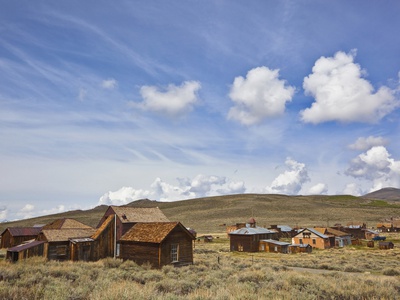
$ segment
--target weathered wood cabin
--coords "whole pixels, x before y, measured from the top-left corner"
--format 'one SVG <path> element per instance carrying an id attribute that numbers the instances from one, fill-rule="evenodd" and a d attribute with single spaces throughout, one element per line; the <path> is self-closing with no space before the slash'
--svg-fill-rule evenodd
<path id="1" fill-rule="evenodd" d="M 9 227 L 4 230 L 1 235 L 1 248 L 8 248 L 16 246 L 21 244 L 29 240 L 36 239 L 41 229 L 41 227 Z"/>
<path id="2" fill-rule="evenodd" d="M 388 249 L 393 249 L 394 247 L 394 246 L 393 242 L 384 242 L 380 241 L 379 244 L 379 249 L 387 250 Z"/>
<path id="3" fill-rule="evenodd" d="M 150 263 L 153 267 L 160 268 L 165 265 L 171 264 L 177 266 L 187 265 L 193 263 L 193 241 L 195 238 L 180 222 L 154 222 L 150 223 L 137 223 L 117 241 L 117 254 L 119 258 L 132 260 L 139 264 Z"/>
<path id="4" fill-rule="evenodd" d="M 312 251 L 312 246 L 308 244 L 293 244 L 289 245 L 289 252 L 292 253 L 311 253 Z"/>
<path id="5" fill-rule="evenodd" d="M 101 219 L 97 227 L 98 229 L 110 215 L 116 215 L 116 230 L 117 234 L 116 239 L 118 240 L 127 232 L 137 223 L 158 222 L 169 222 L 168 218 L 166 217 L 158 207 L 154 208 L 143 208 L 124 206 L 109 206 L 104 215 Z"/>
<path id="6" fill-rule="evenodd" d="M 45 241 L 40 241 L 32 240 L 13 247 L 7 249 L 6 258 L 8 260 L 15 262 L 29 257 L 36 256 L 43 256 L 44 245 Z"/>
<path id="7" fill-rule="evenodd" d="M 44 245 L 43 256 L 51 260 L 69 260 L 73 259 L 76 260 L 76 253 L 78 246 L 75 246 L 79 239 L 90 238 L 95 233 L 95 229 L 74 219 L 68 218 L 61 218 L 63 219 L 58 219 L 44 226 L 38 236 L 37 240 L 46 242 Z M 90 257 L 90 251 L 86 246 L 85 249 L 84 257 Z M 84 245 L 80 245 L 81 246 L 82 250 Z"/>
<path id="8" fill-rule="evenodd" d="M 92 244 L 93 244 L 92 260 L 96 261 L 97 260 L 108 257 L 112 257 L 116 255 L 115 250 L 116 252 L 115 245 L 116 241 L 115 236 L 115 227 L 116 219 L 115 215 L 109 215 L 101 225 L 91 237 L 93 240 Z"/>
<path id="9" fill-rule="evenodd" d="M 268 239 L 266 240 L 260 240 L 259 243 L 259 251 L 262 252 L 281 253 L 289 253 L 289 249 L 290 243 L 274 240 Z"/>
<path id="10" fill-rule="evenodd" d="M 330 248 L 332 243 L 330 237 L 321 233 L 315 229 L 313 228 L 306 228 L 300 230 L 297 235 L 295 235 L 292 239 L 292 244 L 310 244 L 313 248 L 324 249 Z M 334 236 L 333 238 L 333 245 L 334 243 Z"/>
<path id="11" fill-rule="evenodd" d="M 248 224 L 244 227 L 229 233 L 230 243 L 230 251 L 251 252 L 259 252 L 259 240 L 273 239 L 277 240 L 277 232 L 260 227 L 256 226 L 255 220 L 253 219 L 255 221 Z"/>

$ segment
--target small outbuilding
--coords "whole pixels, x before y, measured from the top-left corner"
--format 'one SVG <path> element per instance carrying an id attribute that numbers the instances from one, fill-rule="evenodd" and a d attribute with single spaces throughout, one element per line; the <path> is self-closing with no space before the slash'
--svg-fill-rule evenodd
<path id="1" fill-rule="evenodd" d="M 259 241 L 264 240 L 271 240 L 273 239 L 278 240 L 276 231 L 271 230 L 264 228 L 256 226 L 254 222 L 254 224 L 247 224 L 247 226 L 239 229 L 230 233 L 229 232 L 230 244 L 230 251 L 251 252 L 259 252 Z"/>
<path id="2" fill-rule="evenodd" d="M 292 244 L 290 245 L 289 246 L 289 253 L 311 253 L 312 251 L 312 246 L 308 244 Z"/>
<path id="3" fill-rule="evenodd" d="M 379 242 L 379 249 L 387 250 L 388 249 L 392 249 L 394 248 L 394 244 L 391 242 L 381 242 L 383 241 Z"/>
<path id="4" fill-rule="evenodd" d="M 139 264 L 149 263 L 156 268 L 160 268 L 165 265 L 170 265 L 179 266 L 193 264 L 193 244 L 194 236 L 179 222 L 150 222 L 146 223 L 137 223 L 117 241 L 117 257 L 127 260 L 132 260 Z"/>
<path id="5" fill-rule="evenodd" d="M 289 249 L 290 243 L 280 241 L 269 239 L 265 240 L 260 240 L 259 245 L 259 251 L 262 252 L 282 253 L 289 253 Z"/>
<path id="6" fill-rule="evenodd" d="M 1 235 L 1 248 L 8 248 L 16 246 L 21 244 L 25 242 L 36 238 L 39 233 L 41 229 L 41 227 L 9 227 L 4 230 Z"/>
<path id="7" fill-rule="evenodd" d="M 9 260 L 13 262 L 35 256 L 43 256 L 44 243 L 46 242 L 42 241 L 31 240 L 22 244 L 7 249 L 6 258 L 8 260 Z"/>

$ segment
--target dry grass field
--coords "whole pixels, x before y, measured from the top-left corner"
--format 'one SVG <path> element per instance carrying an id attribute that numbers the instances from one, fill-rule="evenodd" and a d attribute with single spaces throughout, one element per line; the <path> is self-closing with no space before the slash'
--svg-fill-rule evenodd
<path id="1" fill-rule="evenodd" d="M 0 261 L 0 299 L 163 299 L 328 299 L 400 299 L 400 247 L 390 250 L 380 250 L 376 247 L 372 249 L 362 246 L 325 250 L 315 250 L 310 254 L 245 253 L 229 252 L 229 241 L 222 236 L 211 243 L 195 243 L 194 265 L 178 268 L 167 266 L 159 270 L 150 269 L 148 265 L 139 266 L 130 261 L 106 259 L 95 262 L 65 262 L 47 261 L 41 258 L 33 258 L 13 264 L 4 260 Z M 392 234 L 389 239 L 396 241 L 400 240 L 400 234 Z"/>

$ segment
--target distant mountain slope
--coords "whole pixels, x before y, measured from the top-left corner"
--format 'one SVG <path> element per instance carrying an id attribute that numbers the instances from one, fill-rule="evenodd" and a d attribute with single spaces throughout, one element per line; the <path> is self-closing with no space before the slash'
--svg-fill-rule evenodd
<path id="1" fill-rule="evenodd" d="M 372 192 L 367 194 L 363 196 L 364 198 L 373 199 L 383 200 L 400 201 L 400 189 L 396 188 L 393 188 L 389 187 L 390 188 L 384 188 L 377 191 Z"/>
<path id="2" fill-rule="evenodd" d="M 367 226 L 374 227 L 385 218 L 392 217 L 400 217 L 400 204 L 393 204 L 392 200 L 373 201 L 369 198 L 344 195 L 326 196 L 322 195 L 304 196 L 293 196 L 269 194 L 239 194 L 231 195 L 210 197 L 170 202 L 161 202 L 144 199 L 132 202 L 127 205 L 137 207 L 159 207 L 170 221 L 180 221 L 184 226 L 193 228 L 199 233 L 224 233 L 227 225 L 231 225 L 240 222 L 247 222 L 251 216 L 255 218 L 259 226 L 268 227 L 273 224 L 288 225 L 292 227 L 327 226 L 332 226 L 336 223 L 345 224 L 355 222 L 366 222 Z M 0 223 L 0 233 L 7 227 L 26 226 L 32 226 L 36 224 L 47 224 L 59 218 L 73 218 L 87 225 L 96 226 L 108 207 L 103 205 L 90 210 L 79 210 L 7 223 Z"/>

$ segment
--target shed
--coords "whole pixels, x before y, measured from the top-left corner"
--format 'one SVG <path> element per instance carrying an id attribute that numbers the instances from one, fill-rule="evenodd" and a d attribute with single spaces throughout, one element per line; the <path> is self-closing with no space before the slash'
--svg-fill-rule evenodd
<path id="1" fill-rule="evenodd" d="M 187 265 L 193 263 L 193 244 L 194 236 L 179 222 L 150 222 L 148 223 L 137 223 L 119 239 L 117 249 L 117 255 L 119 258 L 132 260 L 139 264 L 150 263 L 153 267 L 160 268 L 165 265 L 171 264 L 175 266 Z"/>
<path id="2" fill-rule="evenodd" d="M 259 250 L 259 241 L 265 239 L 277 239 L 277 232 L 260 227 L 246 227 L 248 226 L 229 233 L 230 241 L 230 251 L 256 252 L 260 251 Z"/>
<path id="3" fill-rule="evenodd" d="M 312 246 L 308 244 L 292 244 L 290 245 L 289 246 L 289 253 L 311 253 L 312 251 Z"/>
<path id="4" fill-rule="evenodd" d="M 40 227 L 9 227 L 4 230 L 1 235 L 1 248 L 9 248 L 23 243 L 23 242 L 31 240 L 36 238 L 39 233 L 41 229 Z"/>
<path id="5" fill-rule="evenodd" d="M 197 241 L 201 241 L 206 243 L 214 241 L 213 240 L 213 236 L 211 235 L 203 235 L 198 237 L 197 236 Z"/>
<path id="6" fill-rule="evenodd" d="M 117 215 L 116 223 L 117 241 L 129 230 L 137 223 L 158 222 L 169 222 L 168 218 L 166 217 L 158 207 L 152 208 L 142 208 L 126 206 L 109 206 L 105 213 L 98 224 L 97 228 L 99 228 L 110 215 Z"/>
<path id="7" fill-rule="evenodd" d="M 260 240 L 259 245 L 259 251 L 262 252 L 285 253 L 289 253 L 289 247 L 290 243 L 280 241 L 269 239 L 266 240 Z"/>
<path id="8" fill-rule="evenodd" d="M 6 259 L 14 262 L 27 258 L 35 256 L 43 256 L 44 243 L 46 242 L 42 241 L 31 240 L 22 244 L 7 249 L 6 258 Z"/>
<path id="9" fill-rule="evenodd" d="M 387 250 L 388 249 L 392 249 L 394 248 L 394 244 L 391 242 L 381 242 L 383 241 L 379 242 L 379 249 L 383 249 Z"/>

